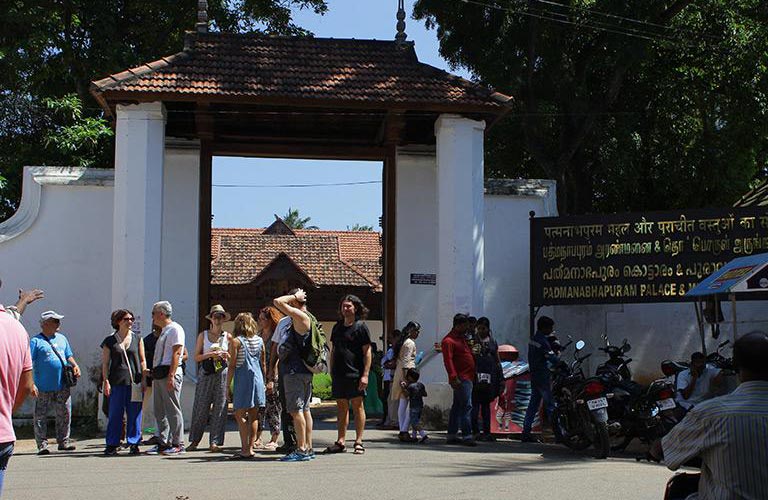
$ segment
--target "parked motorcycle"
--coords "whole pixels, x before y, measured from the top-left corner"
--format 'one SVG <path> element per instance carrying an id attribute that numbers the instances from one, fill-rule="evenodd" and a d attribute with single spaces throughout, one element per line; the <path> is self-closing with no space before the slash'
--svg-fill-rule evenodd
<path id="1" fill-rule="evenodd" d="M 631 380 L 631 372 L 629 368 L 632 359 L 624 356 L 632 347 L 625 338 L 620 346 L 611 345 L 607 337 L 603 336 L 607 346 L 599 349 L 609 355 L 609 359 L 597 367 L 596 374 L 604 383 L 610 397 L 608 411 L 609 416 L 608 427 L 611 443 L 611 451 L 623 451 L 635 438 L 648 445 L 666 434 L 677 422 L 676 411 L 677 405 L 674 398 L 674 387 L 667 379 L 659 379 L 645 387 Z"/>
<path id="2" fill-rule="evenodd" d="M 574 450 L 584 450 L 594 445 L 596 458 L 606 458 L 610 450 L 609 436 L 607 427 L 608 415 L 607 409 L 608 405 L 604 383 L 597 377 L 586 378 L 581 365 L 592 354 L 580 355 L 585 346 L 584 340 L 578 340 L 575 346 L 574 359 L 571 365 L 561 359 L 553 368 L 553 396 L 556 403 L 556 409 L 552 417 L 555 435 L 559 442 Z"/>

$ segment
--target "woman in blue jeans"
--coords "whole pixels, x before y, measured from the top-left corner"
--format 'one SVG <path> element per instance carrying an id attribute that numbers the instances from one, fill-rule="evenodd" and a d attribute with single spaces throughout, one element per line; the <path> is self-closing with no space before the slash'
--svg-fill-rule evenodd
<path id="1" fill-rule="evenodd" d="M 109 400 L 105 456 L 117 455 L 123 430 L 123 419 L 126 415 L 126 439 L 130 447 L 130 455 L 140 454 L 139 445 L 141 438 L 141 418 L 142 400 L 136 396 L 133 386 L 138 385 L 143 393 L 144 385 L 142 379 L 146 366 L 143 341 L 140 336 L 130 331 L 134 321 L 133 312 L 120 308 L 112 313 L 111 324 L 116 331 L 102 341 L 102 363 L 103 393 Z"/>

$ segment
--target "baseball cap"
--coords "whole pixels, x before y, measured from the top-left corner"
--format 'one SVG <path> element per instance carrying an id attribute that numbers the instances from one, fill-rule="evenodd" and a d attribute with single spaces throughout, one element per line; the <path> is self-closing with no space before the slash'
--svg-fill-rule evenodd
<path id="1" fill-rule="evenodd" d="M 52 319 L 60 320 L 64 318 L 64 316 L 59 314 L 52 310 L 47 310 L 49 311 L 44 311 L 41 315 L 41 320 L 45 320 Z"/>

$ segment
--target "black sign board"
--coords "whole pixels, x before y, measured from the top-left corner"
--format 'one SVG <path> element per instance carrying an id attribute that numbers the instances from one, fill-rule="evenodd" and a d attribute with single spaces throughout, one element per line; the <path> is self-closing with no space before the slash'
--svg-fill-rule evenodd
<path id="1" fill-rule="evenodd" d="M 416 274 L 412 273 L 410 276 L 410 284 L 423 285 L 431 285 L 436 286 L 436 274 Z"/>
<path id="2" fill-rule="evenodd" d="M 683 301 L 686 292 L 727 262 L 737 257 L 768 252 L 768 207 L 685 210 L 670 212 L 628 213 L 624 214 L 531 218 L 531 305 L 634 303 Z M 762 293 L 748 298 L 766 298 Z"/>

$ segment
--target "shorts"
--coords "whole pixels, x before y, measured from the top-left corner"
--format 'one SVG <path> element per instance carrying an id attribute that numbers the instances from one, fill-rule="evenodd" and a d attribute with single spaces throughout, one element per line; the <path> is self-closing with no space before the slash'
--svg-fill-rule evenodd
<path id="1" fill-rule="evenodd" d="M 298 373 L 300 374 L 284 374 L 283 379 L 285 393 L 286 411 L 290 413 L 305 412 L 310 410 L 310 403 L 312 396 L 312 384 L 313 374 Z"/>
<path id="2" fill-rule="evenodd" d="M 422 408 L 420 407 L 415 408 L 410 406 L 409 415 L 409 425 L 413 428 L 418 428 L 420 425 L 421 416 L 422 412 Z"/>
<path id="3" fill-rule="evenodd" d="M 332 397 L 335 399 L 347 399 L 347 400 L 359 397 L 366 397 L 366 390 L 359 390 L 359 386 L 360 378 L 353 378 L 337 377 L 332 379 Z"/>

